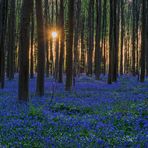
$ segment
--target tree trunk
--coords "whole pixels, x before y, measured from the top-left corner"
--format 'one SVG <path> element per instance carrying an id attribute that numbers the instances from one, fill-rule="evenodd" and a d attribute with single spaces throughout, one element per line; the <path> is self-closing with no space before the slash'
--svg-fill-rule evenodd
<path id="1" fill-rule="evenodd" d="M 0 3 L 0 88 L 4 89 L 2 88 L 4 88 L 5 74 L 5 40 L 6 34 L 7 22 L 7 18 L 8 4 L 8 0 L 1 0 Z"/>
<path id="2" fill-rule="evenodd" d="M 60 26 L 61 30 L 60 43 L 60 50 L 59 65 L 59 83 L 62 83 L 63 81 L 63 69 L 64 65 L 63 67 L 64 63 L 64 35 L 65 37 L 64 32 L 64 1 L 62 0 L 60 0 Z"/>
<path id="3" fill-rule="evenodd" d="M 125 19 L 124 16 L 124 0 L 121 0 L 121 41 L 120 54 L 120 75 L 123 75 L 123 52 L 124 38 L 125 33 L 124 26 L 125 22 L 124 24 L 125 21 L 123 20 Z"/>
<path id="4" fill-rule="evenodd" d="M 68 20 L 67 24 L 68 28 L 67 40 L 66 59 L 66 90 L 69 91 L 72 89 L 73 72 L 73 26 L 74 10 L 74 0 L 70 0 L 68 3 Z"/>
<path id="5" fill-rule="evenodd" d="M 117 45 L 116 38 L 117 38 L 116 34 L 117 36 L 116 31 L 117 31 L 116 28 L 116 0 L 112 1 L 113 0 L 110 0 L 110 28 L 109 43 L 109 47 L 110 45 L 109 50 L 109 69 L 108 80 L 108 84 L 110 84 L 114 81 L 116 81 L 116 62 L 115 60 L 116 56 L 115 54 L 117 50 L 117 46 L 116 43 Z"/>
<path id="6" fill-rule="evenodd" d="M 101 8 L 102 4 L 101 0 L 96 0 L 96 5 L 97 3 L 96 9 L 97 13 L 96 28 L 96 37 L 95 52 L 95 76 L 98 81 L 100 79 L 101 67 L 101 49 L 100 45 L 101 33 Z"/>
<path id="7" fill-rule="evenodd" d="M 30 78 L 32 79 L 34 76 L 34 11 L 32 8 L 31 22 L 31 38 L 30 36 L 31 40 L 30 43 L 31 41 L 30 45 L 31 44 L 30 50 L 31 48 L 30 53 Z"/>
<path id="8" fill-rule="evenodd" d="M 36 8 L 37 24 L 37 29 L 38 45 L 38 54 L 37 69 L 37 82 L 36 91 L 37 95 L 42 96 L 44 95 L 44 75 L 45 59 L 44 43 L 44 34 L 43 19 L 42 4 L 42 0 L 36 0 Z"/>
<path id="9" fill-rule="evenodd" d="M 24 101 L 28 101 L 29 99 L 29 79 L 28 81 L 29 77 L 29 35 L 30 17 L 32 12 L 33 6 L 33 0 L 23 0 L 22 8 L 21 13 L 20 33 L 20 41 L 19 58 L 19 82 L 18 99 Z"/>
<path id="10" fill-rule="evenodd" d="M 141 70 L 140 81 L 143 82 L 144 82 L 145 78 L 145 58 L 146 44 L 146 1 L 144 0 L 142 0 L 142 36 L 141 51 Z"/>
<path id="11" fill-rule="evenodd" d="M 10 3 L 10 12 L 8 22 L 8 41 L 7 39 L 8 43 L 8 48 L 6 49 L 8 49 L 7 64 L 7 76 L 9 80 L 12 80 L 14 77 L 14 69 L 15 61 L 14 63 L 15 54 L 14 56 L 15 52 L 15 0 L 11 0 Z"/>
<path id="12" fill-rule="evenodd" d="M 88 72 L 87 74 L 91 76 L 93 71 L 93 57 L 94 43 L 94 0 L 90 0 L 89 5 L 89 19 L 88 26 L 89 30 L 88 45 L 88 55 L 87 59 L 88 61 L 87 60 L 88 64 Z"/>

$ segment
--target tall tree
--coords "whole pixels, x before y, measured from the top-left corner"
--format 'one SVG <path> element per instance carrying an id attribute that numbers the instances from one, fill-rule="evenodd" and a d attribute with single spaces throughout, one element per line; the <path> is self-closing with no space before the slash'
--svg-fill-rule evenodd
<path id="1" fill-rule="evenodd" d="M 106 44 L 107 32 L 106 34 L 107 30 L 107 0 L 104 0 L 103 3 L 103 9 L 102 24 L 102 46 L 103 50 L 102 48 L 104 56 L 103 59 L 104 68 L 103 70 L 104 76 L 106 73 L 106 62 L 107 64 L 106 59 L 107 59 L 106 56 Z"/>
<path id="2" fill-rule="evenodd" d="M 75 19 L 74 32 L 74 77 L 78 74 L 79 64 L 79 56 L 78 43 L 79 39 L 80 25 L 80 19 L 81 5 L 81 0 L 76 0 L 75 3 L 75 17 L 74 21 Z"/>
<path id="3" fill-rule="evenodd" d="M 45 28 L 44 26 L 45 32 L 44 30 L 45 36 L 45 45 L 46 59 L 46 77 L 49 77 L 49 49 L 48 51 L 49 46 L 48 33 L 48 25 L 49 21 L 47 20 L 50 20 L 49 11 L 49 7 L 48 0 L 44 0 L 44 5 L 45 9 L 44 7 L 45 22 Z"/>
<path id="4" fill-rule="evenodd" d="M 115 61 L 116 57 L 117 45 L 116 46 L 117 42 L 116 41 L 117 37 L 116 30 L 117 32 L 116 27 L 116 5 L 117 3 L 116 2 L 118 1 L 114 0 L 115 1 L 110 0 L 110 27 L 109 42 L 109 47 L 110 45 L 109 50 L 109 68 L 108 83 L 110 84 L 114 81 L 116 81 L 116 76 L 117 78 L 116 71 L 116 59 Z"/>
<path id="5" fill-rule="evenodd" d="M 55 48 L 56 52 L 55 59 L 55 79 L 58 80 L 58 78 L 59 74 L 58 76 L 59 70 L 59 33 L 56 38 L 55 45 L 56 43 Z M 58 30 L 59 27 L 59 13 L 58 0 L 56 0 L 56 27 L 58 32 L 59 28 Z"/>
<path id="6" fill-rule="evenodd" d="M 94 44 L 94 0 L 90 0 L 89 3 L 89 13 L 88 28 L 89 35 L 88 40 L 88 54 L 87 58 L 88 66 L 88 73 L 86 74 L 91 75 L 92 75 L 93 71 L 93 58 Z"/>
<path id="7" fill-rule="evenodd" d="M 147 26 L 148 27 L 147 25 L 146 27 L 146 2 L 145 0 L 142 0 L 142 36 L 141 51 L 141 68 L 140 81 L 143 82 L 144 82 L 145 78 L 145 60 L 146 46 L 146 38 L 147 34 L 146 36 L 147 31 L 146 33 L 146 28 Z"/>
<path id="8" fill-rule="evenodd" d="M 67 40 L 66 55 L 66 88 L 64 88 L 68 91 L 70 91 L 72 88 L 73 71 L 73 26 L 74 10 L 74 0 L 70 0 L 69 2 L 68 0 L 68 18 L 67 25 L 68 29 L 67 36 Z"/>
<path id="9" fill-rule="evenodd" d="M 6 30 L 7 23 L 8 5 L 8 0 L 1 0 L 0 3 L 0 88 L 4 88 L 5 72 L 5 46 Z"/>
<path id="10" fill-rule="evenodd" d="M 23 0 L 21 11 L 21 15 L 20 30 L 20 40 L 19 57 L 19 82 L 18 99 L 24 101 L 28 101 L 29 97 L 29 80 L 29 33 L 30 19 L 33 7 L 33 0 Z"/>
<path id="11" fill-rule="evenodd" d="M 14 60 L 15 56 L 15 0 L 11 0 L 10 3 L 10 10 L 8 20 L 8 44 L 7 48 L 8 52 L 7 59 L 7 76 L 9 80 L 12 80 L 14 77 L 14 69 L 15 61 L 14 63 L 15 58 Z"/>
<path id="12" fill-rule="evenodd" d="M 118 64 L 119 66 L 118 62 L 119 64 L 118 58 L 119 60 L 118 56 L 119 58 L 118 52 L 119 54 L 119 39 L 120 25 L 120 0 L 116 0 L 118 1 L 115 1 L 115 6 L 114 10 L 115 8 L 115 12 L 114 16 L 115 20 L 114 19 L 115 23 L 115 34 L 114 32 L 115 36 L 115 47 L 114 51 L 115 49 L 114 54 L 115 57 L 114 58 L 114 64 L 113 77 L 113 81 L 116 82 L 117 81 L 118 71 Z"/>
<path id="13" fill-rule="evenodd" d="M 120 2 L 121 8 L 121 42 L 120 46 L 121 44 L 120 49 L 120 75 L 123 75 L 123 52 L 124 40 L 125 30 L 125 26 L 124 21 L 125 23 L 124 18 L 125 20 L 124 15 L 124 11 L 125 13 L 124 8 L 124 0 L 121 0 L 121 4 Z"/>
<path id="14" fill-rule="evenodd" d="M 145 19 L 147 19 L 146 26 L 147 24 L 146 30 L 147 34 L 146 32 L 147 35 L 146 40 L 147 38 L 146 43 L 146 74 L 148 77 L 148 1 L 147 3 L 147 9 L 146 7 L 147 12 L 146 10 L 147 16 L 146 14 L 147 18 Z"/>
<path id="15" fill-rule="evenodd" d="M 34 9 L 32 9 L 31 20 L 31 28 L 30 41 L 30 47 L 31 45 L 30 50 L 30 78 L 32 79 L 34 76 L 34 25 L 35 27 L 34 22 Z"/>
<path id="16" fill-rule="evenodd" d="M 100 45 L 101 33 L 101 11 L 102 1 L 100 0 L 96 0 L 96 6 L 97 4 L 96 9 L 97 14 L 95 15 L 97 15 L 96 22 L 96 37 L 95 52 L 95 73 L 96 79 L 99 79 L 100 78 L 101 68 L 101 49 Z"/>
<path id="17" fill-rule="evenodd" d="M 38 52 L 37 56 L 38 54 L 37 67 L 37 82 L 36 91 L 37 95 L 42 96 L 44 95 L 44 75 L 45 59 L 45 55 L 44 42 L 45 44 L 44 40 L 45 42 L 44 37 L 44 33 L 43 18 L 42 4 L 42 0 L 36 0 L 36 9 L 37 25 L 37 31 L 38 47 Z"/>
<path id="18" fill-rule="evenodd" d="M 133 15 L 133 25 L 132 29 L 133 27 L 132 36 L 132 73 L 134 77 L 136 75 L 135 62 L 136 61 L 135 58 L 136 44 L 135 46 L 136 41 L 135 43 L 136 36 L 136 32 L 135 34 L 136 28 L 136 0 L 133 0 L 133 11 L 132 9 Z"/>
<path id="19" fill-rule="evenodd" d="M 59 65 L 59 82 L 62 83 L 63 81 L 63 69 L 64 65 L 63 67 L 64 61 L 64 1 L 62 0 L 60 0 L 60 29 L 61 27 L 60 34 L 61 34 L 60 37 L 60 50 Z"/>
<path id="20" fill-rule="evenodd" d="M 82 16 L 80 17 L 82 17 L 81 22 L 81 61 L 80 72 L 83 73 L 85 72 L 85 52 L 86 54 L 85 45 L 85 37 L 84 33 L 85 29 L 85 15 L 84 17 L 81 13 Z"/>

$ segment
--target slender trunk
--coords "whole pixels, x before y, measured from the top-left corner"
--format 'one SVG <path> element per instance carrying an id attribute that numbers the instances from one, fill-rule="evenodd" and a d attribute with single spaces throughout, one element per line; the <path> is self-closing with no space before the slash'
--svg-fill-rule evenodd
<path id="1" fill-rule="evenodd" d="M 144 0 L 142 0 L 142 36 L 141 51 L 141 70 L 140 81 L 143 82 L 144 82 L 145 78 L 145 58 L 146 44 L 146 1 Z"/>
<path id="2" fill-rule="evenodd" d="M 100 79 L 101 69 L 101 49 L 100 45 L 101 33 L 101 9 L 102 1 L 100 0 L 96 0 L 96 5 L 97 3 L 96 9 L 97 13 L 96 28 L 96 37 L 95 52 L 95 76 L 98 81 Z"/>
<path id="3" fill-rule="evenodd" d="M 36 91 L 37 95 L 42 96 L 44 95 L 44 72 L 45 62 L 45 58 L 44 43 L 45 45 L 44 40 L 44 34 L 43 19 L 42 4 L 42 0 L 36 0 L 36 8 L 37 24 L 37 29 L 38 45 L 38 53 L 37 68 L 37 82 Z"/>
<path id="4" fill-rule="evenodd" d="M 65 1 L 61 0 L 60 1 L 60 23 L 61 31 L 60 46 L 60 51 L 59 66 L 59 82 L 62 83 L 63 81 L 63 72 L 64 58 L 64 3 L 63 2 Z"/>
<path id="5" fill-rule="evenodd" d="M 34 10 L 32 10 L 31 23 L 31 45 L 30 49 L 31 47 L 30 54 L 30 78 L 32 79 L 34 76 L 34 62 L 33 64 L 34 60 Z"/>
<path id="6" fill-rule="evenodd" d="M 73 71 L 72 72 L 73 68 L 73 26 L 74 10 L 74 0 L 70 0 L 68 3 L 68 20 L 67 24 L 68 28 L 67 40 L 66 59 L 66 88 L 64 88 L 68 91 L 70 91 L 72 89 L 72 85 Z"/>
<path id="7" fill-rule="evenodd" d="M 10 3 L 10 12 L 8 22 L 8 46 L 7 50 L 8 49 L 7 64 L 7 76 L 9 80 L 12 80 L 14 77 L 14 69 L 15 61 L 14 63 L 15 54 L 14 56 L 15 52 L 15 0 L 11 0 Z"/>
<path id="8" fill-rule="evenodd" d="M 88 21 L 89 25 L 88 23 L 89 30 L 88 45 L 88 58 L 87 56 L 88 64 L 88 72 L 87 74 L 91 76 L 93 71 L 93 57 L 94 43 L 94 0 L 90 0 L 89 5 L 89 23 Z"/>

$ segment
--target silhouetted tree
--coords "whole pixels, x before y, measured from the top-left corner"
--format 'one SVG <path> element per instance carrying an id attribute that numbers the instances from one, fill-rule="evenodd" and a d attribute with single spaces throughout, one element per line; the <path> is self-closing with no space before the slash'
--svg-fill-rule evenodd
<path id="1" fill-rule="evenodd" d="M 68 91 L 70 91 L 72 88 L 73 72 L 73 26 L 74 10 L 74 0 L 70 0 L 69 2 L 68 0 L 68 18 L 67 25 L 68 29 L 67 40 L 66 55 L 66 88 L 64 88 Z"/>
<path id="2" fill-rule="evenodd" d="M 36 0 L 36 8 L 37 24 L 37 31 L 38 47 L 38 52 L 37 56 L 38 54 L 37 67 L 37 82 L 36 91 L 37 95 L 42 96 L 44 95 L 44 75 L 45 59 L 45 50 L 44 46 L 45 42 L 43 41 L 45 41 L 44 34 L 43 17 L 42 4 L 42 0 Z"/>
<path id="3" fill-rule="evenodd" d="M 64 60 L 64 1 L 62 0 L 60 0 L 60 34 L 61 32 L 60 39 L 60 50 L 59 65 L 59 82 L 62 83 L 63 81 L 63 74 Z"/>
<path id="4" fill-rule="evenodd" d="M 145 0 L 142 0 L 142 36 L 141 51 L 141 68 L 140 81 L 143 82 L 144 82 L 145 76 L 145 59 L 146 55 L 145 57 L 146 49 L 146 35 L 147 31 L 146 33 L 146 28 L 147 26 L 148 27 L 147 25 L 146 27 L 146 2 Z"/>
<path id="5" fill-rule="evenodd" d="M 23 0 L 21 11 L 21 15 L 20 30 L 20 37 L 19 60 L 19 83 L 18 98 L 19 100 L 28 101 L 29 97 L 29 80 L 29 33 L 30 19 L 33 7 L 33 0 Z"/>

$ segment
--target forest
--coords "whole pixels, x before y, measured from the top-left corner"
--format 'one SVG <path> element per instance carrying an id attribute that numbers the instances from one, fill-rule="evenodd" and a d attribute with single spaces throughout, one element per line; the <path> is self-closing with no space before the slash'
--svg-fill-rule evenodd
<path id="1" fill-rule="evenodd" d="M 28 148 L 94 148 L 127 147 L 144 148 L 148 147 L 148 0 L 0 0 L 0 147 L 5 148 L 13 147 Z"/>

